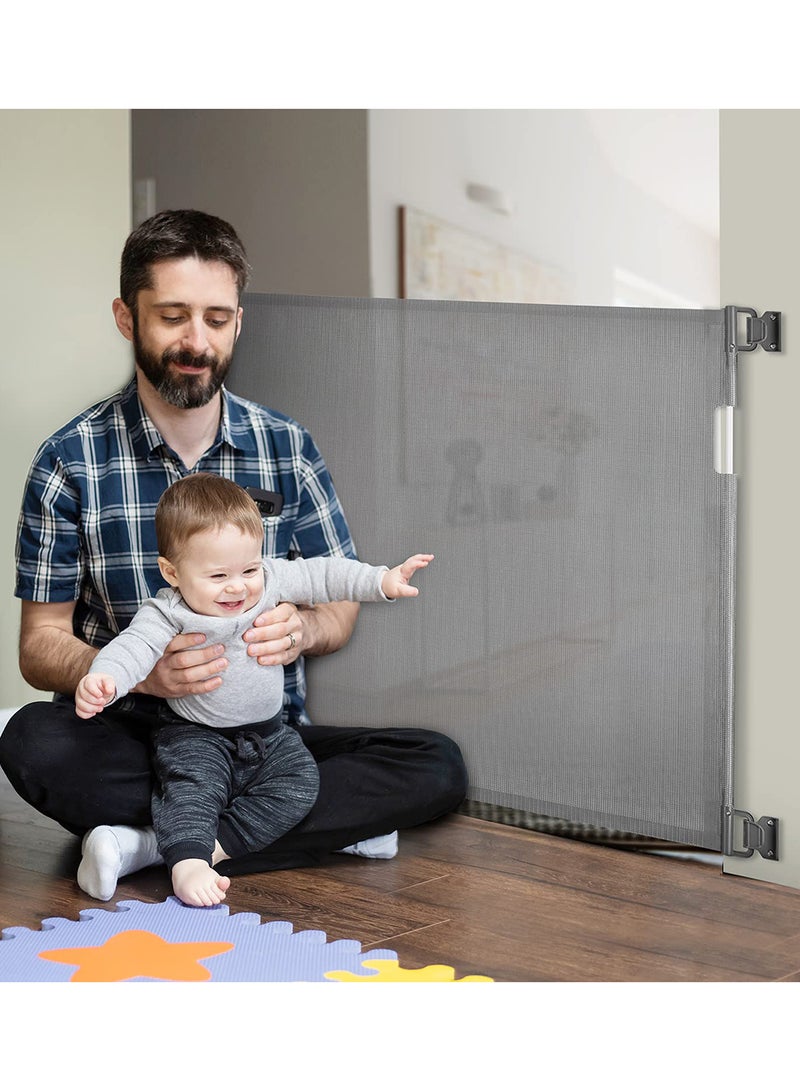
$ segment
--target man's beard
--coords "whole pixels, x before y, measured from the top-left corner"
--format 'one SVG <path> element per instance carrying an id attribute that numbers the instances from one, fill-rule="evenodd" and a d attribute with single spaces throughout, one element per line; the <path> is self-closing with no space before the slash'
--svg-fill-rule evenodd
<path id="1" fill-rule="evenodd" d="M 134 328 L 133 337 L 134 356 L 136 363 L 150 383 L 168 404 L 181 409 L 199 408 L 207 404 L 219 391 L 230 368 L 233 353 L 221 358 L 209 353 L 197 356 L 186 350 L 169 350 L 159 356 L 146 350 L 139 337 L 138 329 Z M 200 371 L 195 375 L 170 370 L 170 363 L 209 369 L 207 373 Z"/>

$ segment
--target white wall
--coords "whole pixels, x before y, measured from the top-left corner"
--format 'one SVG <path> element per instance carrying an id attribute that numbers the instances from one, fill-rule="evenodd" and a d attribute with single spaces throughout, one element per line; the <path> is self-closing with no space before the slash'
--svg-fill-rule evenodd
<path id="1" fill-rule="evenodd" d="M 0 441 L 3 468 L 0 507 L 0 551 L 5 601 L 0 620 L 0 708 L 18 705 L 35 693 L 20 678 L 17 663 L 19 604 L 13 597 L 16 524 L 25 476 L 38 443 L 78 411 L 121 385 L 131 371 L 126 343 L 115 329 L 110 304 L 118 290 L 119 255 L 130 226 L 130 191 L 129 112 L 124 110 L 0 110 L 0 145 L 3 149 L 3 166 L 0 175 L 0 290 L 6 313 L 2 386 Z"/>
<path id="2" fill-rule="evenodd" d="M 571 302 L 584 305 L 613 305 L 613 271 L 617 265 L 671 294 L 704 307 L 719 307 L 718 239 L 622 175 L 610 160 L 608 146 L 602 145 L 590 110 L 369 110 L 370 230 L 371 295 L 388 298 L 398 294 L 398 205 L 409 205 L 564 271 L 574 287 Z M 465 196 L 468 181 L 499 188 L 513 202 L 514 212 L 508 217 L 482 207 Z M 661 174 L 675 179 L 674 189 L 683 195 L 682 164 L 664 148 Z M 631 124 L 629 142 L 641 142 L 649 151 L 651 134 Z M 675 127 L 693 120 L 668 111 L 679 150 L 681 146 Z M 716 171 L 708 177 L 705 197 L 716 195 Z M 686 158 L 685 174 L 694 170 L 694 160 Z M 714 163 L 716 147 L 711 147 L 708 159 Z M 668 178 L 661 194 L 671 191 Z M 687 139 L 686 157 L 692 153 Z"/>

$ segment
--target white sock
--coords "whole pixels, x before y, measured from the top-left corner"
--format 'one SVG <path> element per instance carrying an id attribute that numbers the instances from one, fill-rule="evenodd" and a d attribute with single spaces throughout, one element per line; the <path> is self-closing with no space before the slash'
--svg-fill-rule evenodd
<path id="1" fill-rule="evenodd" d="M 115 892 L 118 879 L 146 867 L 162 861 L 152 827 L 137 828 L 126 826 L 100 826 L 88 831 L 82 842 L 82 859 L 77 872 L 78 886 L 93 898 L 108 902 Z"/>
<path id="2" fill-rule="evenodd" d="M 397 855 L 398 847 L 398 831 L 393 832 L 361 841 L 337 851 L 375 859 L 390 859 Z"/>

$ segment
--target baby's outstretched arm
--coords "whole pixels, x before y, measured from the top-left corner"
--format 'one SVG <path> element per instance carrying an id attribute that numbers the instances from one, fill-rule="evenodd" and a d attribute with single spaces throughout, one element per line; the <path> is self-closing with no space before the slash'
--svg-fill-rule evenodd
<path id="1" fill-rule="evenodd" d="M 383 576 L 381 586 L 383 593 L 389 598 L 410 597 L 417 596 L 419 592 L 418 588 L 411 586 L 409 582 L 416 571 L 427 566 L 434 558 L 432 554 L 417 554 L 408 559 L 400 565 L 387 571 Z"/>
<path id="2" fill-rule="evenodd" d="M 81 678 L 75 693 L 76 714 L 81 718 L 88 719 L 102 711 L 106 705 L 114 700 L 116 693 L 116 686 L 114 680 L 110 675 L 94 673 L 90 673 Z"/>

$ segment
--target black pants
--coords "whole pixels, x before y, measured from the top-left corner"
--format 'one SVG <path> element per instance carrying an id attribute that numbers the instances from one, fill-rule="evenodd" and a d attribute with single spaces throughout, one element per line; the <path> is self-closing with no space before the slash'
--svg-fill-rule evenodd
<path id="1" fill-rule="evenodd" d="M 309 865 L 323 860 L 332 851 L 364 839 L 427 822 L 455 809 L 466 795 L 466 771 L 459 747 L 445 735 L 424 729 L 327 727 L 296 726 L 301 738 L 319 766 L 319 796 L 305 819 L 266 849 L 221 863 L 217 869 L 221 874 L 234 875 Z M 28 704 L 13 716 L 0 736 L 0 764 L 14 788 L 30 805 L 78 835 L 99 824 L 151 826 L 152 770 L 150 760 L 150 735 L 163 702 L 145 696 L 126 699 L 87 721 L 77 718 L 71 698 Z"/>

